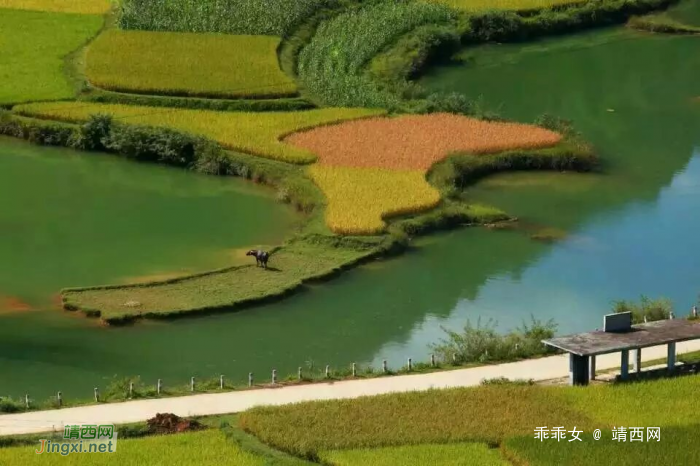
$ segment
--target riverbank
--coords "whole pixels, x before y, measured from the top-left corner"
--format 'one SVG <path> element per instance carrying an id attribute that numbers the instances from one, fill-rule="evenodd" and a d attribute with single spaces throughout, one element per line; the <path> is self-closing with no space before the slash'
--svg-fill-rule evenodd
<path id="1" fill-rule="evenodd" d="M 446 388 L 478 386 L 483 380 L 505 378 L 512 380 L 526 380 L 543 381 L 567 377 L 570 363 L 567 354 L 543 358 L 497 365 L 415 375 L 403 375 L 384 378 L 293 386 L 282 388 L 266 388 L 218 394 L 204 394 L 181 397 L 134 401 L 34 412 L 0 415 L 0 435 L 15 435 L 62 430 L 64 425 L 77 424 L 124 424 L 143 421 L 152 417 L 157 413 L 172 413 L 182 416 L 210 415 L 241 412 L 257 406 L 278 406 L 314 400 L 337 400 L 392 393 L 401 393 Z M 619 366 L 619 354 L 612 354 L 597 357 L 597 370 L 602 371 Z M 643 361 L 658 359 L 666 354 L 666 346 L 647 348 L 643 353 Z M 700 351 L 700 341 L 679 343 L 676 349 L 680 352 Z"/>

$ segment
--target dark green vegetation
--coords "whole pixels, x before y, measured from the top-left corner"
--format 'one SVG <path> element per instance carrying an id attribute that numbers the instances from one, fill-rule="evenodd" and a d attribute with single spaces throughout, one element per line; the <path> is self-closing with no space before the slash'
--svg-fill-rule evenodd
<path id="1" fill-rule="evenodd" d="M 659 381 L 612 385 L 599 385 L 583 388 L 509 384 L 497 384 L 470 388 L 396 394 L 347 400 L 304 403 L 289 406 L 256 408 L 240 415 L 240 426 L 275 448 L 306 458 L 315 458 L 321 451 L 432 443 L 481 442 L 504 447 L 509 458 L 508 446 L 517 444 L 533 453 L 533 459 L 545 454 L 540 464 L 555 464 L 546 462 L 547 454 L 535 445 L 534 428 L 538 426 L 564 426 L 568 432 L 575 427 L 590 435 L 596 427 L 605 431 L 597 449 L 611 442 L 610 429 L 615 426 L 661 426 L 661 443 L 652 445 L 677 454 L 688 445 L 688 437 L 684 435 L 677 438 L 664 434 L 665 429 L 691 430 L 696 424 L 694 395 L 699 383 L 697 375 Z M 654 399 L 644 410 L 638 409 L 639 399 Z M 688 460 L 693 464 L 700 454 L 694 448 Z M 563 454 L 563 449 L 555 449 L 555 457 Z M 550 445 L 552 440 L 545 440 L 545 445 Z M 571 464 L 566 461 L 557 464 Z"/>
<path id="2" fill-rule="evenodd" d="M 614 302 L 613 311 L 616 313 L 632 312 L 632 319 L 634 324 L 668 319 L 673 312 L 673 304 L 670 299 L 662 298 L 652 299 L 646 296 L 641 296 L 639 302 L 623 300 Z"/>
<path id="3" fill-rule="evenodd" d="M 700 34 L 700 27 L 685 24 L 682 22 L 665 13 L 640 16 L 635 16 L 628 21 L 628 26 L 634 29 L 658 33 L 687 34 Z"/>
<path id="4" fill-rule="evenodd" d="M 41 100 L 54 100 L 72 98 L 76 93 L 75 84 L 66 74 L 68 66 L 64 60 L 70 54 L 88 42 L 102 28 L 103 20 L 102 16 L 9 10 L 0 10 L 0 31 L 2 31 L 2 49 L 0 53 L 0 70 L 2 70 L 2 85 L 0 85 L 0 106 L 18 103 Z"/>
<path id="5" fill-rule="evenodd" d="M 543 344 L 542 340 L 552 338 L 555 334 L 557 326 L 553 321 L 545 322 L 538 321 L 533 316 L 530 323 L 523 322 L 522 326 L 507 334 L 501 335 L 495 329 L 495 323 L 489 322 L 483 325 L 479 322 L 475 325 L 468 321 L 463 330 L 459 332 L 444 329 L 448 336 L 438 344 L 432 345 L 434 352 L 443 363 L 454 361 L 461 363 L 486 363 L 496 361 L 507 361 L 535 357 L 553 353 L 552 349 Z"/>
<path id="6" fill-rule="evenodd" d="M 120 26 L 125 29 L 132 29 L 156 31 L 199 32 L 215 32 L 237 34 L 284 35 L 288 30 L 308 16 L 316 9 L 329 2 L 329 0 L 295 0 L 291 3 L 287 0 L 210 0 L 206 1 L 194 0 L 123 0 L 121 4 Z"/>

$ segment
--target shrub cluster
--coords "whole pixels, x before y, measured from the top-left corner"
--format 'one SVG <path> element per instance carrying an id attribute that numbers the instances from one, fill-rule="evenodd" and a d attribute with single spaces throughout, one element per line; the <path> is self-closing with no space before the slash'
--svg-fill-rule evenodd
<path id="1" fill-rule="evenodd" d="M 624 300 L 616 301 L 613 306 L 613 312 L 618 313 L 632 312 L 632 320 L 634 324 L 669 319 L 673 311 L 673 305 L 671 300 L 667 298 L 662 298 L 652 299 L 646 296 L 642 295 L 638 302 Z"/>
<path id="2" fill-rule="evenodd" d="M 523 322 L 522 326 L 507 334 L 500 334 L 496 332 L 494 322 L 490 320 L 483 326 L 479 320 L 475 326 L 469 320 L 461 332 L 457 332 L 442 328 L 448 336 L 439 343 L 431 346 L 437 357 L 445 363 L 455 362 L 459 364 L 470 363 L 480 363 L 512 360 L 532 357 L 553 353 L 552 348 L 545 346 L 541 340 L 554 337 L 557 326 L 552 320 L 545 322 L 539 321 L 533 317 L 530 324 Z"/>

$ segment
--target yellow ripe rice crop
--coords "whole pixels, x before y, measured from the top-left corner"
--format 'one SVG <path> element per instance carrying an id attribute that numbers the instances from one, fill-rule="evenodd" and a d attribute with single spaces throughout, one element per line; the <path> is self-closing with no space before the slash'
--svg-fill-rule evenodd
<path id="1" fill-rule="evenodd" d="M 383 219 L 390 216 L 415 213 L 435 207 L 440 201 L 440 193 L 425 180 L 425 171 L 400 171 L 366 168 L 330 167 L 315 165 L 308 169 L 311 177 L 327 197 L 328 203 L 326 214 L 326 222 L 332 231 L 339 234 L 348 234 L 361 235 L 379 233 L 387 226 Z"/>
<path id="2" fill-rule="evenodd" d="M 55 102 L 15 106 L 14 111 L 25 115 L 71 122 L 84 122 L 93 114 L 108 114 L 113 116 L 116 121 L 127 124 L 144 125 L 170 128 L 208 137 L 217 141 L 226 148 L 237 150 L 268 158 L 299 164 L 310 163 L 316 160 L 316 156 L 308 150 L 296 148 L 283 143 L 281 139 L 292 132 L 351 119 L 367 117 L 382 114 L 383 110 L 340 108 L 328 108 L 294 112 L 220 112 L 204 110 L 178 109 L 77 102 Z"/>
<path id="3" fill-rule="evenodd" d="M 523 11 L 549 8 L 562 5 L 585 3 L 588 0 L 426 0 L 432 3 L 439 3 L 461 10 L 469 11 L 498 10 L 502 10 Z"/>
<path id="4" fill-rule="evenodd" d="M 116 453 L 97 454 L 93 453 L 83 454 L 76 453 L 63 456 L 55 452 L 38 455 L 34 452 L 40 447 L 39 442 L 29 447 L 0 448 L 0 464 L 7 466 L 61 465 L 80 466 L 96 465 L 103 466 L 167 466 L 174 465 L 215 464 L 223 466 L 261 466 L 266 463 L 265 459 L 243 450 L 234 442 L 227 439 L 224 433 L 219 430 L 206 430 L 198 432 L 145 437 L 141 438 L 119 440 Z"/>
<path id="5" fill-rule="evenodd" d="M 427 170 L 435 163 L 453 152 L 464 152 L 474 154 L 494 153 L 510 149 L 530 149 L 554 146 L 562 140 L 561 134 L 536 126 L 523 124 L 484 121 L 459 115 L 443 113 L 439 114 L 402 116 L 394 118 L 374 118 L 318 128 L 294 134 L 286 139 L 289 143 L 317 154 L 321 164 L 330 166 L 371 167 L 404 170 Z"/>
<path id="6" fill-rule="evenodd" d="M 367 448 L 343 450 L 323 451 L 319 454 L 324 463 L 336 466 L 370 465 L 375 466 L 423 466 L 431 464 L 443 466 L 460 466 L 469 465 L 492 466 L 506 466 L 510 464 L 502 458 L 498 449 L 492 449 L 483 443 L 451 443 L 443 444 L 407 445 L 395 447 L 375 448 Z"/>
<path id="7" fill-rule="evenodd" d="M 95 86 L 116 91 L 155 94 L 235 98 L 268 98 L 296 95 L 296 84 L 279 67 L 276 50 L 281 40 L 277 37 L 263 36 L 110 30 L 102 34 L 88 49 L 86 72 L 89 80 Z"/>
<path id="8" fill-rule="evenodd" d="M 105 14 L 111 9 L 111 3 L 109 0 L 0 0 L 0 8 L 4 8 L 53 12 L 88 14 Z"/>

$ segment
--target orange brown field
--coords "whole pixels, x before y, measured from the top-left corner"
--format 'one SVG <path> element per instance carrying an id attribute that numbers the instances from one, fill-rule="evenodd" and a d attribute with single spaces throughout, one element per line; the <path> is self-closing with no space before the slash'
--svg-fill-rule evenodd
<path id="1" fill-rule="evenodd" d="M 0 296 L 0 311 L 28 311 L 32 309 L 32 306 L 16 297 L 10 296 Z"/>
<path id="2" fill-rule="evenodd" d="M 393 170 L 427 170 L 435 163 L 453 152 L 466 152 L 476 154 L 493 153 L 515 148 L 530 149 L 554 146 L 561 141 L 562 136 L 555 132 L 532 125 L 484 121 L 463 116 L 443 113 L 444 114 L 401 116 L 394 118 L 374 118 L 321 127 L 291 135 L 284 140 L 297 147 L 317 154 L 321 165 L 363 168 L 381 168 Z"/>

